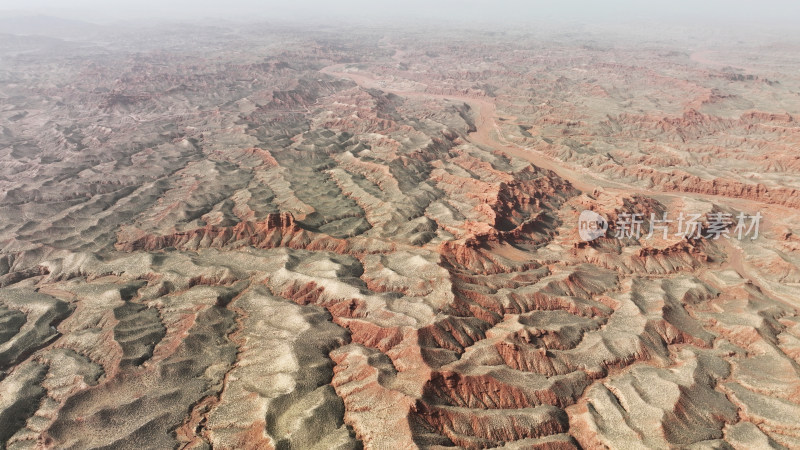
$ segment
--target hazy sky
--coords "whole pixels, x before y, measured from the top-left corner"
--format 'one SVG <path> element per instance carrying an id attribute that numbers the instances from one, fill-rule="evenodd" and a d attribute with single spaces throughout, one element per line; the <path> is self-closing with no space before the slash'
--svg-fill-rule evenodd
<path id="1" fill-rule="evenodd" d="M 207 18 L 246 19 L 316 19 L 354 20 L 365 19 L 385 21 L 400 20 L 426 20 L 514 22 L 542 20 L 596 22 L 630 21 L 634 20 L 718 24 L 755 23 L 760 25 L 797 26 L 800 22 L 800 0 L 673 0 L 657 1 L 635 0 L 529 0 L 496 0 L 492 1 L 464 0 L 294 0 L 217 0 L 0 0 L 0 10 L 14 10 L 96 21 L 107 21 L 149 18 L 176 20 Z"/>

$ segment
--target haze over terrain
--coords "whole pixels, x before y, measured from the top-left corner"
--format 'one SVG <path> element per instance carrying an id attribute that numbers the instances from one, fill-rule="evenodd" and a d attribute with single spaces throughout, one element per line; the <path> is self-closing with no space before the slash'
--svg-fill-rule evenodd
<path id="1" fill-rule="evenodd" d="M 208 0 L 173 0 L 168 2 L 155 0 L 130 1 L 72 0 L 67 3 L 56 0 L 2 0 L 0 10 L 14 11 L 101 22 L 137 19 L 172 21 L 180 21 L 201 19 L 278 20 L 321 22 L 363 21 L 404 23 L 419 20 L 474 24 L 491 23 L 502 26 L 524 23 L 562 23 L 578 21 L 595 24 L 627 24 L 633 21 L 658 22 L 670 25 L 686 25 L 701 27 L 731 28 L 740 26 L 755 25 L 768 29 L 776 27 L 792 30 L 800 17 L 800 4 L 791 0 L 773 0 L 758 2 L 743 0 L 726 0 L 651 2 L 628 0 L 591 1 L 587 0 L 547 1 L 501 0 L 490 3 L 474 0 L 439 0 L 435 1 L 413 0 L 399 2 L 382 0 L 302 1 L 297 2 L 244 0 L 231 0 L 224 2 Z"/>
<path id="2" fill-rule="evenodd" d="M 74 1 L 0 1 L 0 102 L 0 448 L 445 449 L 800 448 L 800 42 L 797 38 L 798 6 L 791 2 L 498 2 L 303 2 L 124 2 Z"/>

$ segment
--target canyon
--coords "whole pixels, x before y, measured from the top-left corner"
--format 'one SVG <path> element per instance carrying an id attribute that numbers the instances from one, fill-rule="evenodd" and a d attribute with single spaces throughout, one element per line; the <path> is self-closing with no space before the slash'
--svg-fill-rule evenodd
<path id="1" fill-rule="evenodd" d="M 795 44 L 707 42 L 708 48 L 691 49 L 677 37 L 640 43 L 607 35 L 517 31 L 322 29 L 228 24 L 220 27 L 178 27 L 76 40 L 0 34 L 0 441 L 5 448 L 489 449 L 800 448 L 800 192 L 800 65 Z M 616 236 L 626 215 L 677 217 L 697 213 L 706 231 L 713 213 L 762 215 L 758 237 Z M 578 218 L 585 209 L 601 214 L 611 226 L 604 236 L 586 243 L 578 234 Z"/>

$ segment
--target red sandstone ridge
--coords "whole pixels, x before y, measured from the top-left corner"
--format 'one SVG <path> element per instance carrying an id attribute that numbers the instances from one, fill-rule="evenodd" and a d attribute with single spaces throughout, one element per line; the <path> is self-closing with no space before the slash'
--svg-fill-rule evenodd
<path id="1" fill-rule="evenodd" d="M 782 187 L 770 188 L 762 184 L 746 184 L 725 179 L 703 180 L 698 177 L 686 174 L 674 173 L 672 179 L 663 185 L 664 189 L 668 191 L 687 192 L 722 196 L 754 200 L 795 208 L 800 208 L 800 190 Z"/>
<path id="2" fill-rule="evenodd" d="M 345 243 L 326 236 L 321 236 L 301 228 L 296 223 L 292 213 L 271 213 L 264 220 L 255 222 L 242 222 L 230 227 L 207 226 L 187 231 L 160 236 L 134 231 L 126 231 L 125 235 L 119 234 L 116 248 L 122 251 L 151 251 L 172 248 L 184 250 L 196 250 L 200 248 L 216 248 L 250 246 L 257 248 L 274 248 L 279 247 L 302 248 L 337 248 Z"/>
<path id="3" fill-rule="evenodd" d="M 274 167 L 279 165 L 278 163 L 269 151 L 255 147 L 251 148 L 245 149 L 245 154 L 252 155 L 256 156 L 262 160 L 264 164 Z"/>

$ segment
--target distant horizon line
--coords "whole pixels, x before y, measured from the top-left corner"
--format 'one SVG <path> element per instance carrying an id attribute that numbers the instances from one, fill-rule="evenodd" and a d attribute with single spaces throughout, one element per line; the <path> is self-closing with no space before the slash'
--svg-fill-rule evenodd
<path id="1" fill-rule="evenodd" d="M 331 27 L 329 28 L 362 26 L 387 28 L 391 30 L 403 30 L 415 25 L 422 26 L 439 25 L 443 31 L 460 27 L 478 27 L 488 32 L 501 33 L 505 32 L 516 33 L 523 31 L 525 26 L 544 26 L 556 28 L 564 25 L 609 28 L 628 31 L 630 26 L 658 26 L 669 29 L 691 28 L 695 29 L 699 27 L 707 31 L 749 31 L 760 30 L 775 33 L 793 31 L 800 37 L 800 32 L 794 22 L 782 24 L 763 24 L 756 21 L 732 21 L 724 23 L 709 24 L 700 19 L 688 20 L 679 20 L 629 17 L 623 20 L 612 21 L 607 19 L 601 19 L 594 21 L 583 18 L 519 18 L 515 20 L 501 20 L 496 18 L 474 19 L 462 19 L 430 17 L 398 17 L 390 19 L 382 16 L 370 17 L 365 16 L 346 18 L 301 17 L 284 15 L 264 16 L 257 15 L 216 17 L 209 15 L 174 17 L 151 16 L 102 18 L 78 17 L 51 12 L 13 9 L 0 9 L 0 22 L 15 19 L 52 19 L 105 28 L 112 26 L 127 25 L 133 27 L 186 24 L 212 25 L 214 21 L 220 24 L 243 25 L 256 25 L 262 23 L 277 25 L 297 26 L 306 25 Z M 16 34 L 4 33 L 0 29 L 0 34 Z"/>

